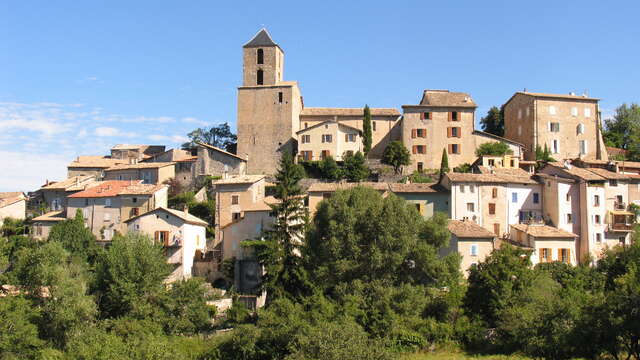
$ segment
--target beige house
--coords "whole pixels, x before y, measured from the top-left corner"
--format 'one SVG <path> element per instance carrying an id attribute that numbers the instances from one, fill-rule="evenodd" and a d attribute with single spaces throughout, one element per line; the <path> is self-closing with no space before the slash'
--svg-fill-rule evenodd
<path id="1" fill-rule="evenodd" d="M 504 105 L 505 137 L 521 143 L 525 145 L 524 159 L 529 160 L 535 160 L 535 150 L 537 145 L 542 148 L 546 145 L 556 160 L 580 158 L 605 160 L 608 158 L 600 130 L 601 125 L 600 114 L 598 103 L 599 99 L 591 98 L 586 96 L 537 93 L 523 91 L 515 93 Z"/>
<path id="2" fill-rule="evenodd" d="M 114 166 L 128 163 L 128 160 L 112 158 L 108 156 L 79 156 L 67 166 L 69 178 L 76 176 L 94 176 L 98 180 L 102 180 L 104 176 L 104 170 Z"/>
<path id="3" fill-rule="evenodd" d="M 197 250 L 204 254 L 206 246 L 206 232 L 207 222 L 186 212 L 163 207 L 159 207 L 143 214 L 138 215 L 124 221 L 127 226 L 128 231 L 144 233 L 153 238 L 155 242 L 164 245 L 168 263 L 174 265 L 174 269 L 168 278 L 168 282 L 190 278 L 192 274 L 192 269 Z"/>
<path id="4" fill-rule="evenodd" d="M 55 210 L 34 218 L 32 219 L 33 237 L 39 240 L 46 240 L 48 237 L 53 226 L 58 223 L 62 221 L 68 220 L 66 216 L 66 210 Z"/>
<path id="5" fill-rule="evenodd" d="M 160 207 L 167 207 L 168 195 L 168 186 L 162 185 L 144 184 L 140 181 L 111 180 L 101 182 L 86 190 L 68 196 L 66 218 L 73 218 L 79 209 L 83 215 L 87 227 L 92 231 L 99 241 L 106 242 L 110 241 L 116 233 L 125 233 L 127 229 L 124 221 L 130 218 L 147 212 Z"/>
<path id="6" fill-rule="evenodd" d="M 161 145 L 146 145 L 124 144 L 118 144 L 111 148 L 111 158 L 124 160 L 128 163 L 134 162 L 133 163 L 148 159 L 156 155 L 161 154 L 165 152 L 165 146 Z"/>
<path id="7" fill-rule="evenodd" d="M 104 180 L 141 180 L 145 184 L 163 184 L 168 180 L 175 177 L 175 163 L 171 162 L 144 162 L 141 163 L 117 165 L 104 170 Z"/>
<path id="8" fill-rule="evenodd" d="M 456 252 L 462 257 L 460 267 L 466 277 L 471 266 L 483 261 L 487 258 L 496 247 L 496 235 L 486 229 L 471 221 L 467 220 L 462 221 L 456 220 L 449 220 L 448 229 L 451 233 L 451 237 L 448 247 L 441 250 L 441 255 L 446 255 L 453 252 Z"/>
<path id="9" fill-rule="evenodd" d="M 222 228 L 222 234 L 221 238 L 223 259 L 235 258 L 241 260 L 249 257 L 247 250 L 243 249 L 240 244 L 242 241 L 259 239 L 263 234 L 264 231 L 269 229 L 274 224 L 275 220 L 271 206 L 278 201 L 273 197 L 269 196 L 261 200 L 244 208 L 244 214 L 240 221 L 230 223 Z"/>
<path id="10" fill-rule="evenodd" d="M 41 187 L 38 192 L 41 194 L 46 208 L 55 211 L 66 209 L 67 203 L 67 196 L 86 189 L 96 183 L 95 175 L 85 175 L 83 176 L 73 176 L 58 182 L 51 182 Z"/>
<path id="11" fill-rule="evenodd" d="M 197 152 L 197 160 L 195 164 L 195 176 L 198 178 L 209 175 L 210 176 L 221 176 L 225 173 L 229 175 L 242 175 L 246 174 L 247 160 L 239 156 L 226 151 L 208 144 L 198 143 Z"/>
<path id="12" fill-rule="evenodd" d="M 0 226 L 2 225 L 5 218 L 20 219 L 22 220 L 26 218 L 26 199 L 25 195 L 21 192 L 0 192 Z"/>
<path id="13" fill-rule="evenodd" d="M 307 190 L 308 196 L 308 207 L 310 216 L 314 217 L 317 207 L 320 202 L 325 199 L 329 199 L 337 190 L 347 190 L 359 186 L 368 187 L 378 191 L 384 196 L 387 196 L 390 191 L 389 184 L 387 183 L 371 182 L 349 183 L 344 182 L 334 183 L 329 183 L 319 182 L 311 185 Z"/>
<path id="14" fill-rule="evenodd" d="M 578 265 L 578 260 L 576 253 L 576 241 L 577 235 L 554 227 L 542 224 L 517 224 L 511 226 L 511 240 L 517 243 L 533 249 L 534 251 L 531 256 L 531 260 L 533 265 L 544 262 L 562 262 L 573 265 Z"/>
<path id="15" fill-rule="evenodd" d="M 303 129 L 297 132 L 298 138 L 298 161 L 310 161 L 321 160 L 331 155 L 337 161 L 342 161 L 344 155 L 363 151 L 363 146 L 362 133 L 359 129 L 334 121 L 325 121 Z"/>
<path id="16" fill-rule="evenodd" d="M 221 247 L 222 240 L 223 236 L 222 231 L 225 227 L 235 222 L 240 222 L 245 215 L 245 210 L 253 205 L 262 201 L 265 197 L 265 187 L 266 181 L 264 175 L 236 175 L 213 181 L 213 190 L 215 198 L 216 207 L 215 220 L 215 247 Z"/>

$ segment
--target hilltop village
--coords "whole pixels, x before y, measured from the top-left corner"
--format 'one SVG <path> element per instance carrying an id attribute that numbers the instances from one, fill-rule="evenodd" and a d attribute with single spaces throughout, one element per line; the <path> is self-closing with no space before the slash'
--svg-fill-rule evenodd
<path id="1" fill-rule="evenodd" d="M 174 265 L 170 281 L 200 276 L 213 283 L 224 277 L 223 263 L 234 261 L 233 287 L 248 294 L 259 282 L 260 265 L 240 243 L 257 238 L 274 224 L 273 206 L 277 201 L 272 192 L 280 158 L 285 151 L 294 155 L 296 162 L 309 164 L 331 158 L 341 164 L 356 154 L 366 154 L 366 163 L 372 174 L 359 181 L 331 180 L 310 177 L 301 182 L 305 190 L 304 203 L 312 217 L 323 200 L 331 198 L 335 192 L 360 186 L 374 189 L 385 197 L 393 194 L 413 204 L 426 220 L 438 213 L 447 214 L 451 240 L 441 255 L 458 252 L 465 277 L 470 266 L 481 262 L 504 243 L 531 251 L 531 263 L 560 262 L 576 265 L 597 260 L 607 248 L 630 244 L 640 196 L 640 162 L 611 160 L 602 138 L 599 100 L 585 95 L 521 91 L 504 98 L 504 136 L 499 136 L 475 129 L 477 105 L 471 94 L 450 90 L 426 90 L 398 108 L 370 108 L 367 120 L 363 108 L 306 107 L 297 82 L 284 80 L 284 52 L 264 28 L 242 47 L 242 79 L 237 98 L 237 147 L 227 150 L 200 141 L 189 148 L 169 149 L 161 145 L 114 145 L 109 154 L 80 155 L 69 163 L 67 179 L 43 180 L 43 187 L 32 193 L 0 193 L 0 222 L 3 218 L 30 219 L 32 237 L 45 240 L 55 225 L 80 213 L 86 225 L 102 245 L 108 245 L 115 235 L 139 231 L 165 246 L 167 261 Z M 183 203 L 171 204 L 171 198 L 179 195 L 176 189 L 192 192 L 194 201 L 212 203 L 215 210 L 210 219 L 193 215 Z M 397 175 L 383 160 L 386 148 L 399 141 L 409 154 L 409 161 L 399 167 Z M 502 152 L 478 154 L 479 147 L 498 143 Z M 247 295 L 250 307 L 260 307 L 265 296 Z M 445 154 L 448 171 L 439 171 Z M 539 158 L 543 148 L 547 158 Z"/>

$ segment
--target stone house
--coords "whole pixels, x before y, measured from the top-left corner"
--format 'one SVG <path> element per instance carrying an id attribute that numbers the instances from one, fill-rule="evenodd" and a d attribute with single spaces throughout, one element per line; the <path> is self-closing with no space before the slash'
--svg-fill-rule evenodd
<path id="1" fill-rule="evenodd" d="M 113 166 L 104 170 L 104 181 L 113 180 L 141 180 L 145 184 L 162 184 L 175 177 L 175 164 L 172 162 L 142 162 L 144 163 L 125 164 Z"/>
<path id="2" fill-rule="evenodd" d="M 556 261 L 574 265 L 578 265 L 578 259 L 576 255 L 576 241 L 577 235 L 554 227 L 542 224 L 516 224 L 511 226 L 511 240 L 516 243 L 533 250 L 531 257 L 532 264 L 535 265 L 539 263 Z"/>
<path id="3" fill-rule="evenodd" d="M 325 121 L 303 129 L 297 132 L 298 138 L 298 161 L 315 161 L 324 159 L 326 157 L 331 156 L 337 161 L 342 161 L 344 155 L 359 152 L 363 152 L 363 144 L 362 133 L 359 129 L 334 121 Z"/>
<path id="4" fill-rule="evenodd" d="M 144 184 L 140 181 L 111 180 L 101 182 L 90 188 L 68 196 L 66 218 L 74 218 L 77 211 L 81 210 L 87 226 L 94 234 L 100 243 L 110 242 L 116 232 L 125 233 L 127 229 L 124 221 L 130 218 L 147 212 L 160 207 L 167 207 L 168 195 L 168 186 L 162 185 Z"/>
<path id="5" fill-rule="evenodd" d="M 241 241 L 259 239 L 263 234 L 264 231 L 269 229 L 275 222 L 273 211 L 270 206 L 278 202 L 273 196 L 268 196 L 257 202 L 249 205 L 242 210 L 244 214 L 241 220 L 227 224 L 226 226 L 222 227 L 222 234 L 221 238 L 223 259 L 235 258 L 239 260 L 247 259 L 251 258 L 250 254 L 240 246 Z"/>
<path id="6" fill-rule="evenodd" d="M 51 182 L 41 187 L 38 191 L 42 197 L 46 208 L 55 211 L 66 209 L 67 203 L 67 197 L 72 194 L 77 192 L 82 191 L 96 183 L 95 175 L 85 175 L 83 176 L 73 176 L 58 182 Z"/>
<path id="7" fill-rule="evenodd" d="M 155 242 L 163 245 L 168 263 L 174 265 L 174 269 L 166 281 L 170 282 L 191 278 L 196 251 L 204 252 L 206 248 L 206 232 L 207 222 L 187 212 L 160 207 L 123 221 L 127 226 L 128 231 L 144 233 L 153 238 Z"/>
<path id="8" fill-rule="evenodd" d="M 111 158 L 124 160 L 128 163 L 135 163 L 149 158 L 155 155 L 165 152 L 165 146 L 161 145 L 142 145 L 122 144 L 118 144 L 111 148 Z"/>
<path id="9" fill-rule="evenodd" d="M 469 270 L 472 265 L 476 265 L 486 259 L 496 247 L 496 235 L 483 227 L 470 220 L 449 220 L 448 229 L 451 233 L 451 237 L 449 242 L 449 246 L 440 250 L 440 254 L 443 256 L 456 251 L 462 258 L 460 268 L 466 278 L 469 274 Z"/>
<path id="10" fill-rule="evenodd" d="M 145 163 L 150 162 L 167 163 L 171 162 L 175 163 L 175 174 L 174 178 L 180 185 L 183 189 L 193 189 L 195 185 L 195 169 L 198 158 L 197 150 L 170 149 L 162 153 L 156 154 L 147 159 L 143 160 Z"/>
<path id="11" fill-rule="evenodd" d="M 67 177 L 70 178 L 76 176 L 94 176 L 98 180 L 102 180 L 104 176 L 104 170 L 117 165 L 127 164 L 129 160 L 117 159 L 106 156 L 79 156 L 67 166 L 68 172 Z"/>
<path id="12" fill-rule="evenodd" d="M 537 93 L 523 91 L 515 93 L 504 105 L 505 137 L 525 145 L 524 160 L 535 160 L 535 150 L 537 145 L 543 148 L 547 145 L 553 157 L 559 160 L 579 158 L 607 160 L 608 158 L 600 130 L 601 126 L 600 111 L 598 103 L 599 99 L 591 98 L 586 96 Z"/>
<path id="13" fill-rule="evenodd" d="M 371 182 L 349 183 L 345 182 L 333 183 L 316 182 L 318 183 L 311 184 L 307 191 L 308 195 L 307 205 L 309 210 L 310 216 L 313 217 L 316 213 L 318 204 L 322 201 L 331 197 L 337 190 L 347 190 L 359 186 L 368 187 L 378 191 L 384 196 L 387 196 L 390 191 L 389 184 L 387 183 Z"/>
<path id="14" fill-rule="evenodd" d="M 2 225 L 5 218 L 9 218 L 23 220 L 26 218 L 26 196 L 21 192 L 0 192 L 0 226 Z"/>
<path id="15" fill-rule="evenodd" d="M 54 210 L 40 216 L 36 217 L 32 219 L 32 226 L 33 232 L 32 234 L 35 239 L 42 240 L 46 240 L 48 237 L 53 226 L 62 221 L 68 220 L 66 216 L 66 210 Z"/>
<path id="16" fill-rule="evenodd" d="M 225 174 L 230 175 L 245 175 L 246 173 L 247 160 L 239 156 L 205 143 L 198 143 L 197 150 L 197 160 L 194 165 L 194 176 L 196 179 L 206 176 L 221 176 Z"/>

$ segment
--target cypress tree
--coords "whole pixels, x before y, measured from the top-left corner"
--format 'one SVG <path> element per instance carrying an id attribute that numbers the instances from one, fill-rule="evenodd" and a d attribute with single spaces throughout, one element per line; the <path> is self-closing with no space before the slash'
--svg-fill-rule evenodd
<path id="1" fill-rule="evenodd" d="M 441 162 L 440 173 L 439 171 L 440 178 L 446 173 L 450 171 L 448 163 L 448 156 L 446 150 L 447 149 L 443 149 L 442 157 Z"/>
<path id="2" fill-rule="evenodd" d="M 371 150 L 372 142 L 372 133 L 371 114 L 368 105 L 365 105 L 364 109 L 363 132 L 363 139 L 364 153 L 367 154 Z"/>

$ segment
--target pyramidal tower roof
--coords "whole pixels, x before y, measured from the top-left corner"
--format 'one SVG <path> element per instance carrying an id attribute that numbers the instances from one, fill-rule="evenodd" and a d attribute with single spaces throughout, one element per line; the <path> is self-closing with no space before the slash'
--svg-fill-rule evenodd
<path id="1" fill-rule="evenodd" d="M 252 47 L 273 46 L 278 46 L 273 40 L 267 30 L 263 28 L 248 42 L 242 47 L 247 48 Z"/>

